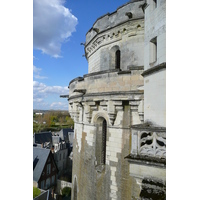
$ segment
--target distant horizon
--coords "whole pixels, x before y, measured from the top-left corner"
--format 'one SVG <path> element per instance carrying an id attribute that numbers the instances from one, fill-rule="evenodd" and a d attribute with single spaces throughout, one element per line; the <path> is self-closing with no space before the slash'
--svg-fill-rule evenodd
<path id="1" fill-rule="evenodd" d="M 33 109 L 34 112 L 35 110 L 38 111 L 68 111 L 69 113 L 69 110 L 65 110 L 57 109 Z"/>

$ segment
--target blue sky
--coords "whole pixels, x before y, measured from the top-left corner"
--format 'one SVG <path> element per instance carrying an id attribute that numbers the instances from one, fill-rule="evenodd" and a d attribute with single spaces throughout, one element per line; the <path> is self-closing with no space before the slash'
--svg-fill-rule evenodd
<path id="1" fill-rule="evenodd" d="M 60 98 L 60 94 L 68 94 L 68 85 L 71 80 L 77 77 L 88 73 L 88 64 L 84 56 L 84 46 L 80 45 L 80 43 L 85 42 L 85 36 L 87 32 L 93 25 L 97 18 L 109 12 L 110 13 L 115 11 L 120 6 L 130 1 L 127 0 L 68 0 L 64 1 L 60 0 L 33 0 L 33 109 L 53 109 L 68 110 L 68 103 L 67 99 Z"/>

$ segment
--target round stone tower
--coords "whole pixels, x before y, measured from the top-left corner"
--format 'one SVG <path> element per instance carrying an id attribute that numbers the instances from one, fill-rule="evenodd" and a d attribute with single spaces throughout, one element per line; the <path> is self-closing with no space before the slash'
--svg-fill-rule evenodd
<path id="1" fill-rule="evenodd" d="M 142 74 L 144 67 L 144 14 L 141 6 L 145 1 L 136 0 L 131 1 L 120 7 L 114 13 L 109 13 L 97 19 L 92 28 L 86 33 L 85 52 L 85 56 L 88 61 L 88 74 L 74 79 L 69 84 L 69 112 L 75 123 L 74 129 L 73 162 L 72 189 L 72 199 L 90 200 L 115 199 L 131 199 L 132 196 L 136 196 L 139 191 L 139 187 L 129 175 L 129 169 L 128 162 L 123 158 L 130 153 L 131 131 L 131 126 L 135 124 L 139 124 L 143 122 L 143 78 Z"/>

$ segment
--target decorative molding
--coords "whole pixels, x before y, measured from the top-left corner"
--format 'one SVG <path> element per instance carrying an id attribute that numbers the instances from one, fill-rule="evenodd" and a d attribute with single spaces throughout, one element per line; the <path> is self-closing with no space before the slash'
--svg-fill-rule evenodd
<path id="1" fill-rule="evenodd" d="M 116 96 L 124 95 L 122 96 L 130 95 L 134 95 L 133 97 L 129 98 L 126 99 L 131 101 L 136 99 L 135 95 L 143 95 L 144 93 L 143 91 L 139 90 L 135 90 L 131 91 L 118 91 L 106 92 L 92 93 L 88 93 L 84 95 L 83 94 L 79 95 L 70 96 L 68 99 L 68 101 L 72 100 L 73 99 L 80 98 L 85 97 L 83 98 L 87 97 L 87 98 L 91 97 L 94 98 L 92 97 L 102 96 L 100 97 L 105 96 L 103 97 L 113 95 Z M 142 98 L 138 97 L 136 98 L 140 99 Z"/>
<path id="2" fill-rule="evenodd" d="M 166 158 L 166 136 L 164 135 L 159 135 L 158 133 L 154 132 L 142 132 L 139 137 L 139 141 L 138 152 L 139 155 L 144 155 L 161 158 Z"/>
<path id="3" fill-rule="evenodd" d="M 128 35 L 128 37 L 137 35 L 138 33 L 138 23 L 135 22 L 136 19 L 129 19 L 127 21 L 117 25 L 117 26 L 113 27 L 97 33 L 97 32 L 95 31 L 97 34 L 85 45 L 85 52 L 86 58 L 90 57 L 93 53 L 97 51 L 100 47 L 111 44 L 111 43 L 116 42 L 121 40 L 123 35 Z M 143 21 L 141 22 L 140 22 L 142 30 L 144 30 L 144 21 Z M 113 29 L 118 26 L 120 27 L 119 28 L 115 30 Z M 106 33 L 102 33 L 106 31 L 108 32 Z M 110 33 L 109 31 L 110 29 Z M 93 31 L 93 28 L 92 29 Z"/>
<path id="4" fill-rule="evenodd" d="M 105 32 L 113 29 L 117 27 L 118 26 L 125 25 L 123 24 L 129 23 L 133 21 L 134 21 L 134 22 L 138 20 L 143 20 L 144 22 L 144 17 L 137 17 L 139 18 L 135 18 L 127 19 L 127 20 L 115 25 L 115 26 L 110 27 L 110 26 L 107 28 L 103 30 L 102 30 L 98 33 L 94 32 L 97 34 L 95 35 L 90 39 L 89 40 L 87 43 L 88 44 L 84 43 L 86 44 L 84 45 L 89 45 L 95 37 Z M 93 26 L 86 34 L 86 37 L 88 33 L 92 31 L 94 26 L 96 22 L 95 22 Z M 106 13 L 104 16 L 101 16 L 103 17 L 107 15 Z M 101 18 L 101 17 L 97 19 L 96 21 L 99 21 L 97 20 Z"/>

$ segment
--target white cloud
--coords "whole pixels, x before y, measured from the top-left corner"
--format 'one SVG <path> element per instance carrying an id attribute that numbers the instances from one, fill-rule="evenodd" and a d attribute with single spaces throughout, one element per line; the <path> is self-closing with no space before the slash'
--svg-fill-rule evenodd
<path id="1" fill-rule="evenodd" d="M 33 108 L 36 109 L 50 109 L 67 110 L 68 108 L 68 104 L 66 99 L 61 99 L 60 96 L 62 94 L 68 94 L 69 92 L 69 91 L 68 87 L 56 86 L 48 86 L 45 84 L 37 81 L 33 81 Z"/>
<path id="2" fill-rule="evenodd" d="M 33 65 L 33 72 L 37 73 L 41 71 L 41 68 L 37 68 L 37 67 Z"/>
<path id="3" fill-rule="evenodd" d="M 47 77 L 43 76 L 41 76 L 37 74 L 38 75 L 34 75 L 35 78 L 38 79 L 47 79 Z"/>
<path id="4" fill-rule="evenodd" d="M 51 102 L 50 108 L 53 109 L 58 109 L 63 108 L 64 109 L 68 109 L 68 104 L 65 102 L 53 102 L 52 104 Z"/>
<path id="5" fill-rule="evenodd" d="M 37 68 L 37 67 L 33 65 L 33 77 L 36 79 L 44 79 L 48 78 L 44 76 L 40 76 L 40 72 L 42 69 L 41 68 Z"/>
<path id="6" fill-rule="evenodd" d="M 68 93 L 68 89 L 69 91 L 68 87 L 56 86 L 48 86 L 42 83 L 36 82 L 38 81 L 33 81 L 33 92 L 35 92 L 35 94 L 45 96 L 49 94 L 56 94 L 61 95 L 59 94 L 64 94 Z"/>
<path id="7" fill-rule="evenodd" d="M 40 50 L 44 53 L 48 54 L 54 57 L 60 57 L 61 47 L 62 43 L 66 41 L 71 35 L 75 30 L 75 28 L 78 22 L 77 18 L 73 15 L 71 13 L 69 9 L 63 6 L 64 1 L 58 0 L 33 0 L 33 47 L 36 49 Z"/>

